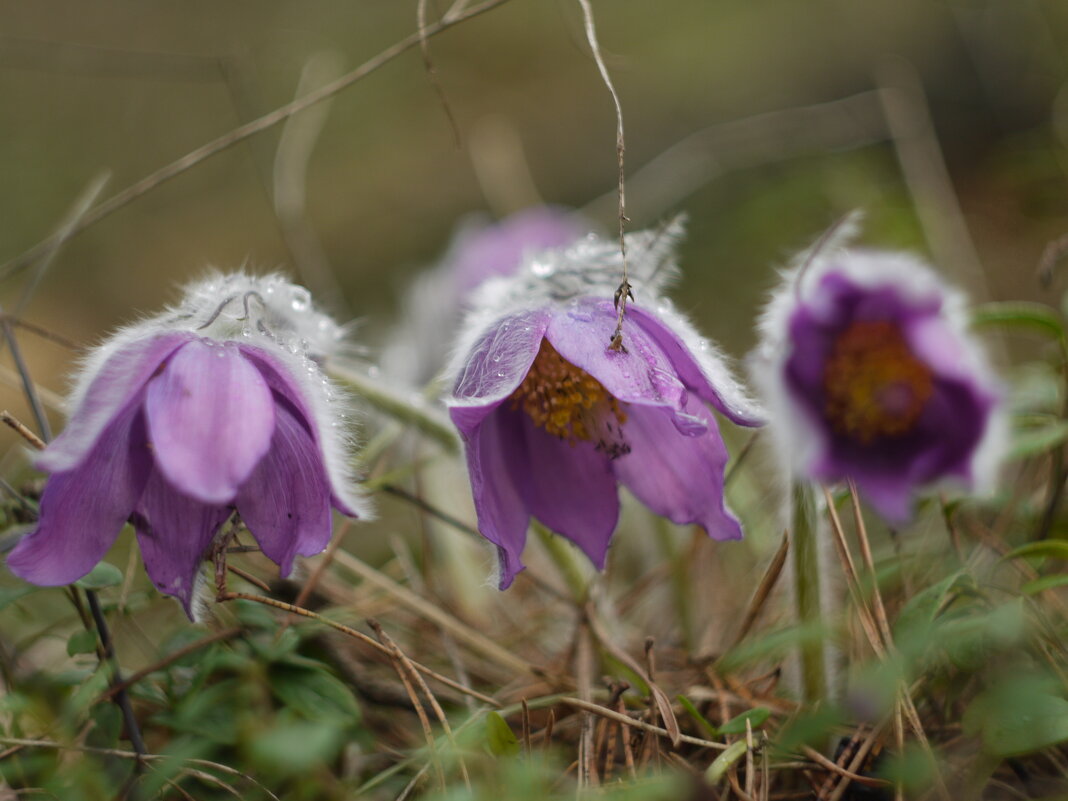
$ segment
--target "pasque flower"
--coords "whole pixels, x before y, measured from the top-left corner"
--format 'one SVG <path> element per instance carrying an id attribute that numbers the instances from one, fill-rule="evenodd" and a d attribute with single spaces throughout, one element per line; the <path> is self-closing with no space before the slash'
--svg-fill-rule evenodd
<path id="1" fill-rule="evenodd" d="M 200 563 L 220 528 L 236 510 L 267 556 L 287 575 L 296 556 L 311 556 L 326 547 L 331 534 L 331 505 L 347 515 L 365 514 L 365 501 L 354 492 L 346 468 L 345 400 L 322 373 L 317 360 L 340 347 L 341 329 L 312 308 L 308 292 L 277 276 L 259 277 L 234 274 L 214 277 L 189 287 L 180 306 L 119 331 L 89 354 L 75 382 L 70 404 L 72 415 L 63 433 L 40 454 L 36 466 L 51 473 L 41 500 L 39 525 L 10 553 L 8 568 L 25 580 L 42 585 L 64 585 L 86 574 L 103 556 L 128 520 L 133 523 L 148 574 L 161 592 L 177 597 L 191 616 Z"/>
<path id="2" fill-rule="evenodd" d="M 902 253 L 844 249 L 838 236 L 803 256 L 774 293 L 761 320 L 761 343 L 754 357 L 754 377 L 764 395 L 780 451 L 802 476 L 825 483 L 851 479 L 876 510 L 891 523 L 902 523 L 910 518 L 915 491 L 943 481 L 974 489 L 989 484 L 1004 442 L 999 386 L 979 345 L 967 331 L 964 299 L 917 259 Z"/>
<path id="3" fill-rule="evenodd" d="M 480 532 L 498 548 L 502 590 L 523 567 L 521 557 L 531 516 L 578 545 L 600 569 L 619 516 L 618 483 L 622 483 L 649 508 L 677 523 L 698 523 L 717 539 L 741 538 L 740 526 L 723 502 L 723 472 L 728 455 L 708 404 L 741 425 L 758 425 L 761 414 L 732 377 L 722 357 L 659 294 L 673 272 L 673 249 L 681 233 L 677 224 L 664 230 L 628 236 L 629 266 L 638 301 L 627 306 L 621 349 L 610 346 L 617 318 L 612 299 L 620 269 L 619 243 L 590 236 L 569 247 L 533 255 L 514 276 L 487 280 L 474 296 L 474 307 L 465 324 L 452 367 L 454 393 L 447 401 L 452 419 L 463 436 Z"/>

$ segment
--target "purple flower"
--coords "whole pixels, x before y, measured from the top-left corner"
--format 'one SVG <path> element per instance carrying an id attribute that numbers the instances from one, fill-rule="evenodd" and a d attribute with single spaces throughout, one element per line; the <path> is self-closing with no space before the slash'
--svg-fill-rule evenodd
<path id="1" fill-rule="evenodd" d="M 567 246 L 579 238 L 589 229 L 576 213 L 555 206 L 542 206 L 522 210 L 495 224 L 479 219 L 461 225 L 441 263 L 414 281 L 405 297 L 401 324 L 397 326 L 382 355 L 383 368 L 389 377 L 409 385 L 420 386 L 431 380 L 441 369 L 448 357 L 448 343 L 459 321 L 470 294 L 488 278 L 513 274 L 521 269 L 525 260 L 544 250 Z"/>
<path id="2" fill-rule="evenodd" d="M 723 360 L 657 292 L 672 270 L 668 267 L 679 230 L 629 236 L 631 278 L 641 303 L 629 304 L 623 328 L 623 350 L 609 347 L 617 317 L 611 298 L 619 275 L 619 244 L 590 237 L 567 249 L 542 253 L 517 276 L 487 281 L 477 295 L 453 366 L 454 390 L 447 406 L 464 442 L 480 532 L 498 548 L 501 589 L 506 588 L 523 567 L 521 560 L 530 516 L 574 542 L 601 569 L 619 516 L 618 483 L 622 483 L 649 508 L 679 524 L 697 523 L 716 539 L 740 539 L 741 527 L 724 505 L 723 474 L 728 455 L 708 404 L 741 425 L 759 424 L 759 414 L 729 373 Z"/>
<path id="3" fill-rule="evenodd" d="M 128 519 L 134 525 L 148 574 L 161 592 L 177 597 L 191 617 L 200 563 L 219 529 L 236 510 L 267 556 L 288 576 L 295 556 L 311 556 L 325 548 L 331 536 L 331 505 L 348 515 L 364 514 L 364 501 L 352 491 L 346 468 L 346 442 L 342 428 L 344 403 L 313 359 L 338 347 L 341 329 L 311 308 L 307 291 L 276 276 L 257 278 L 236 274 L 193 285 L 180 306 L 117 333 L 89 355 L 72 394 L 72 416 L 63 433 L 40 454 L 36 466 L 51 473 L 41 499 L 39 524 L 12 551 L 7 564 L 14 574 L 39 585 L 63 585 L 82 577 L 104 556 Z"/>
<path id="4" fill-rule="evenodd" d="M 999 387 L 977 342 L 967 333 L 963 298 L 913 257 L 898 253 L 843 250 L 831 247 L 809 256 L 809 263 L 790 272 L 772 298 L 762 320 L 762 337 L 753 372 L 765 398 L 780 447 L 794 467 L 811 480 L 831 483 L 851 478 L 876 510 L 890 522 L 903 523 L 911 517 L 914 491 L 945 480 L 971 489 L 989 483 L 1004 443 Z"/>

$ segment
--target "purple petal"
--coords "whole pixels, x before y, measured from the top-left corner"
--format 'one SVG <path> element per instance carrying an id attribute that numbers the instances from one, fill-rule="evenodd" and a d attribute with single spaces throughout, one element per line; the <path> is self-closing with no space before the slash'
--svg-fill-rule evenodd
<path id="1" fill-rule="evenodd" d="M 194 337 L 188 332 L 176 332 L 140 340 L 117 351 L 105 361 L 88 388 L 62 433 L 35 459 L 35 464 L 42 470 L 53 473 L 69 471 L 81 464 L 109 424 L 131 404 L 162 363 L 176 350 Z"/>
<path id="2" fill-rule="evenodd" d="M 628 318 L 624 320 L 623 336 L 625 349 L 615 350 L 609 346 L 618 318 L 609 300 L 585 299 L 562 310 L 554 311 L 545 336 L 563 358 L 596 378 L 610 394 L 621 401 L 643 404 L 666 405 L 679 410 L 685 405 L 686 389 L 673 365 L 659 344 L 640 327 Z"/>
<path id="3" fill-rule="evenodd" d="M 615 477 L 612 472 L 609 457 L 595 448 L 592 442 L 584 441 L 571 442 L 560 439 L 535 426 L 525 413 L 502 408 L 495 415 L 516 418 L 510 427 L 522 435 L 522 440 L 508 443 L 509 452 L 513 454 L 513 475 L 531 515 L 551 530 L 575 543 L 601 571 L 604 567 L 609 543 L 618 521 L 620 507 Z"/>
<path id="4" fill-rule="evenodd" d="M 584 233 L 576 216 L 562 209 L 551 207 L 537 207 L 519 212 L 498 223 L 463 231 L 458 236 L 449 259 L 459 295 L 465 295 L 490 277 L 515 273 L 521 266 L 526 254 L 568 245 Z"/>
<path id="5" fill-rule="evenodd" d="M 273 392 L 288 401 L 295 420 L 309 433 L 316 447 L 331 490 L 331 499 L 334 506 L 346 516 L 356 517 L 355 500 L 345 500 L 352 494 L 341 461 L 345 456 L 339 452 L 337 460 L 329 458 L 327 446 L 331 433 L 324 427 L 330 424 L 314 413 L 312 404 L 299 384 L 291 375 L 291 368 L 274 355 L 258 347 L 240 345 L 241 354 L 254 365 Z"/>
<path id="6" fill-rule="evenodd" d="M 178 598 L 188 616 L 193 620 L 192 603 L 200 564 L 213 540 L 215 534 L 231 513 L 228 507 L 202 503 L 175 490 L 159 470 L 152 470 L 150 474 L 134 519 L 135 527 L 146 571 L 159 592 Z"/>
<path id="7" fill-rule="evenodd" d="M 544 308 L 503 318 L 488 328 L 472 349 L 456 382 L 450 405 L 450 414 L 454 423 L 464 436 L 469 436 L 488 414 L 522 383 L 537 355 L 549 324 L 550 312 Z"/>
<path id="8" fill-rule="evenodd" d="M 9 556 L 7 563 L 13 573 L 32 583 L 51 586 L 70 583 L 88 573 L 107 552 L 130 515 L 142 492 L 151 467 L 143 418 L 139 408 L 133 406 L 108 426 L 86 458 L 73 470 L 54 474 L 48 479 L 41 502 L 39 523 L 36 529 L 21 540 Z"/>
<path id="9" fill-rule="evenodd" d="M 909 477 L 899 474 L 868 474 L 860 473 L 853 479 L 861 495 L 876 511 L 883 519 L 892 525 L 906 525 L 913 516 L 913 495 L 916 485 Z"/>
<path id="10" fill-rule="evenodd" d="M 634 304 L 628 304 L 627 315 L 646 335 L 652 339 L 670 362 L 675 373 L 687 387 L 702 400 L 710 404 L 734 423 L 745 426 L 755 426 L 763 424 L 764 420 L 756 416 L 748 415 L 730 407 L 724 400 L 720 393 L 705 375 L 697 360 L 680 337 L 652 312 Z M 625 330 L 624 337 L 628 336 Z"/>
<path id="11" fill-rule="evenodd" d="M 187 343 L 168 362 L 162 373 L 149 383 L 145 403 L 149 432 L 157 466 L 170 483 L 184 493 L 204 503 L 221 504 L 230 502 L 269 448 L 274 427 L 274 403 L 270 390 L 258 370 L 243 356 L 234 343 L 217 343 L 204 339 Z"/>
<path id="12" fill-rule="evenodd" d="M 331 536 L 330 489 L 318 450 L 309 432 L 286 406 L 281 404 L 276 408 L 276 423 L 271 449 L 256 467 L 237 495 L 236 503 L 239 513 L 267 556 L 279 565 L 281 576 L 289 576 L 295 555 L 309 556 L 321 552 L 328 544 Z"/>
<path id="13" fill-rule="evenodd" d="M 529 515 L 514 478 L 524 468 L 521 456 L 523 437 L 519 422 L 514 415 L 505 415 L 503 409 L 486 417 L 482 424 L 473 430 L 466 440 L 466 457 L 480 533 L 497 546 L 501 571 L 499 585 L 501 591 L 510 586 L 516 574 L 524 569 L 521 556 L 526 540 Z"/>
<path id="14" fill-rule="evenodd" d="M 728 454 L 711 412 L 703 407 L 693 412 L 707 423 L 707 432 L 696 436 L 683 436 L 677 431 L 669 409 L 631 405 L 626 408 L 627 418 L 622 430 L 632 451 L 611 463 L 616 476 L 639 500 L 653 511 L 679 524 L 698 523 L 716 540 L 741 539 L 742 531 L 738 521 L 724 505 L 724 469 L 728 459 Z"/>

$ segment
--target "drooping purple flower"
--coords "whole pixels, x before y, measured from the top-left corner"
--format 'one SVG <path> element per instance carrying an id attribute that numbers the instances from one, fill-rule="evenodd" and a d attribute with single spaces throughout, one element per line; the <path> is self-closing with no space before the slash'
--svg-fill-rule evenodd
<path id="1" fill-rule="evenodd" d="M 88 573 L 104 555 L 128 520 L 133 523 L 148 574 L 160 592 L 177 597 L 191 617 L 200 564 L 220 527 L 236 511 L 264 551 L 288 576 L 296 556 L 312 556 L 325 548 L 331 536 L 331 506 L 350 516 L 366 515 L 365 502 L 353 489 L 346 465 L 345 400 L 322 373 L 317 359 L 339 348 L 341 332 L 335 323 L 312 309 L 308 292 L 274 275 L 260 278 L 234 274 L 214 277 L 189 288 L 180 306 L 118 332 L 88 355 L 71 396 L 72 415 L 63 433 L 39 455 L 36 466 L 51 473 L 41 499 L 39 524 L 11 552 L 7 566 L 26 581 L 47 586 L 67 584 Z"/>
<path id="2" fill-rule="evenodd" d="M 799 473 L 812 480 L 828 483 L 851 479 L 876 510 L 891 523 L 904 523 L 911 517 L 913 496 L 920 489 L 944 482 L 972 489 L 985 487 L 993 477 L 1005 439 L 998 384 L 979 345 L 967 331 L 963 297 L 912 256 L 899 253 L 843 249 L 836 243 L 805 255 L 805 262 L 787 273 L 761 318 L 761 343 L 754 358 L 754 376 L 764 396 L 781 451 Z"/>
<path id="3" fill-rule="evenodd" d="M 590 229 L 576 212 L 554 206 L 538 206 L 519 211 L 498 222 L 475 218 L 461 224 L 441 262 L 412 282 L 405 298 L 400 322 L 383 351 L 382 364 L 387 376 L 411 386 L 422 386 L 440 372 L 448 357 L 448 343 L 460 320 L 469 295 L 488 278 L 512 274 L 521 269 L 526 258 L 548 249 L 564 247 L 576 241 Z"/>
<path id="4" fill-rule="evenodd" d="M 723 474 L 728 455 L 708 404 L 739 425 L 759 425 L 760 413 L 731 375 L 723 359 L 658 293 L 674 269 L 669 266 L 680 226 L 628 236 L 628 261 L 639 301 L 628 306 L 623 326 L 623 349 L 610 347 L 617 316 L 612 300 L 621 262 L 617 242 L 588 237 L 570 247 L 533 256 L 518 275 L 487 281 L 477 294 L 453 363 L 454 389 L 446 404 L 464 442 L 480 532 L 498 548 L 501 589 L 507 588 L 523 566 L 521 557 L 531 516 L 577 545 L 601 569 L 619 516 L 618 484 L 622 483 L 651 510 L 681 524 L 697 523 L 716 539 L 740 539 L 742 529 L 723 501 Z"/>

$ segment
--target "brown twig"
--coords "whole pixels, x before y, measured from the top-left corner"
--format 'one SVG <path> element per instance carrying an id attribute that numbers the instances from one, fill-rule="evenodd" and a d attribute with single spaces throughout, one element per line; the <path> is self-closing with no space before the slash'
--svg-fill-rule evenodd
<path id="1" fill-rule="evenodd" d="M 748 634 L 758 618 L 780 577 L 786 562 L 789 549 L 789 537 L 788 532 L 784 532 L 781 543 L 763 576 L 751 600 L 739 630 L 731 644 L 731 648 L 737 646 Z"/>
<path id="2" fill-rule="evenodd" d="M 665 729 L 628 716 L 595 703 L 583 701 L 582 699 L 571 697 L 560 698 L 560 703 L 597 714 L 633 728 L 639 729 L 648 734 L 674 741 L 672 735 Z M 724 750 L 727 746 L 723 744 L 688 735 L 682 734 L 678 736 L 680 742 L 714 750 Z"/>
<path id="3" fill-rule="evenodd" d="M 30 444 L 35 450 L 42 450 L 46 447 L 46 443 L 24 424 L 16 418 L 6 409 L 0 412 L 0 420 L 11 428 L 20 436 Z"/>
<path id="4" fill-rule="evenodd" d="M 412 683 L 410 665 L 406 663 L 406 659 L 396 644 L 385 633 L 376 620 L 368 619 L 368 624 L 375 632 L 381 643 L 388 651 L 395 670 L 402 683 L 420 722 L 438 781 L 441 791 L 445 790 L 445 781 L 444 772 L 438 752 L 435 738 L 426 712 Z"/>

